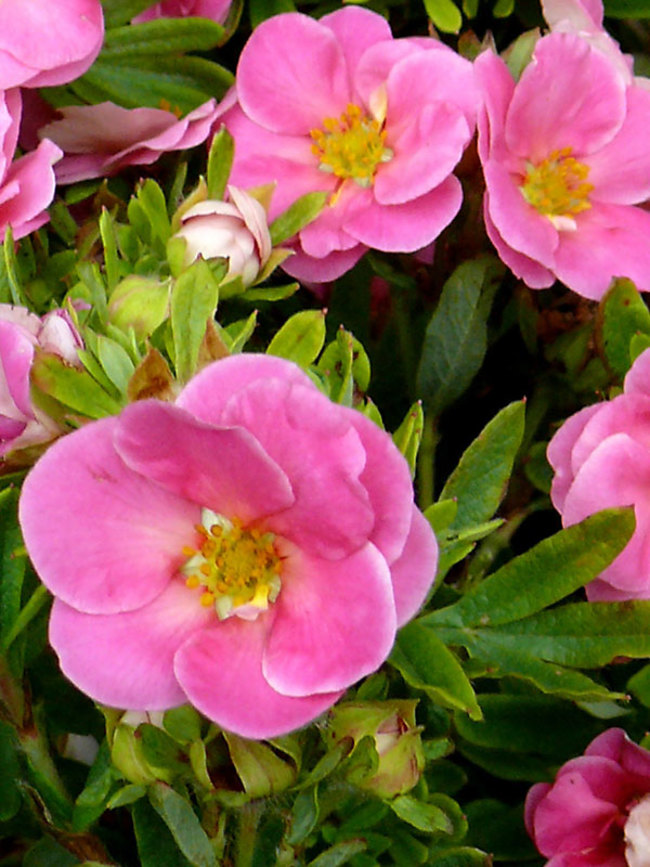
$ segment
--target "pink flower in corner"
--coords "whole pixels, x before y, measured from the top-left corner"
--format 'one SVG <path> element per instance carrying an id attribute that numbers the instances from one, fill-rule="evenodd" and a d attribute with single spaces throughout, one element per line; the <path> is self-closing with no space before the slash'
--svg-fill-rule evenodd
<path id="1" fill-rule="evenodd" d="M 307 281 L 329 281 L 347 271 L 370 246 L 383 251 L 412 252 L 432 242 L 456 215 L 462 199 L 461 186 L 452 173 L 474 131 L 477 97 L 471 64 L 434 39 L 393 39 L 388 23 L 380 15 L 353 5 L 316 20 L 295 12 L 269 18 L 256 29 L 242 52 L 236 75 L 236 86 L 224 100 L 222 120 L 237 143 L 231 181 L 244 188 L 276 181 L 271 220 L 305 193 L 322 190 L 332 193 L 320 216 L 300 232 L 295 243 L 296 253 L 282 266 L 291 274 Z"/>
<path id="2" fill-rule="evenodd" d="M 133 23 L 139 23 L 163 17 L 175 18 L 188 17 L 203 17 L 221 24 L 225 23 L 231 4 L 231 0 L 162 0 L 162 2 L 157 2 L 133 19 Z"/>
<path id="3" fill-rule="evenodd" d="M 68 106 L 57 110 L 59 118 L 40 128 L 38 134 L 41 139 L 50 139 L 64 151 L 64 156 L 56 169 L 57 182 L 64 184 L 96 177 L 109 176 L 130 165 L 148 165 L 154 162 L 165 152 L 193 147 L 205 141 L 210 131 L 217 110 L 215 100 L 210 100 L 179 119 L 173 112 L 162 109 L 144 108 L 126 109 L 110 102 L 86 106 Z"/>
<path id="4" fill-rule="evenodd" d="M 49 219 L 47 211 L 55 193 L 55 178 L 52 166 L 62 155 L 60 149 L 50 141 L 42 141 L 36 149 L 14 160 L 21 117 L 21 95 L 18 87 L 4 92 L 0 91 L 0 243 L 4 238 L 7 228 L 11 226 L 14 238 L 20 238 L 43 225 Z"/>
<path id="5" fill-rule="evenodd" d="M 589 600 L 618 601 L 628 599 L 650 599 L 650 350 L 646 350 L 635 362 L 626 376 L 623 393 L 609 401 L 590 406 L 571 416 L 552 438 L 548 448 L 548 459 L 555 472 L 551 490 L 551 501 L 562 516 L 563 525 L 569 526 L 604 508 L 634 505 L 637 529 L 621 554 L 586 588 Z"/>
<path id="6" fill-rule="evenodd" d="M 650 847 L 650 753 L 630 740 L 622 729 L 612 728 L 599 735 L 586 749 L 584 755 L 569 761 L 561 767 L 553 783 L 539 783 L 532 787 L 526 799 L 525 814 L 526 827 L 541 854 L 549 858 L 546 867 L 647 867 Z"/>
<path id="7" fill-rule="evenodd" d="M 30 87 L 42 87 L 64 84 L 80 76 L 89 68 L 101 49 L 104 33 L 103 15 L 100 0 L 7 0 L 0 1 L 0 91 L 17 86 Z"/>
<path id="8" fill-rule="evenodd" d="M 642 290 L 650 289 L 650 214 L 640 207 L 650 196 L 650 153 L 646 145 L 650 128 L 650 91 L 627 81 L 619 62 L 575 33 L 555 32 L 537 42 L 532 61 L 515 84 L 504 62 L 490 51 L 483 53 L 474 64 L 485 99 L 479 123 L 479 150 L 487 187 L 484 210 L 487 232 L 504 262 L 533 289 L 550 286 L 556 278 L 583 296 L 599 300 L 616 276 L 630 277 Z"/>
<path id="9" fill-rule="evenodd" d="M 25 482 L 20 503 L 20 522 L 35 569 L 55 596 L 49 636 L 65 674 L 82 690 L 105 705 L 136 710 L 162 710 L 188 701 L 224 728 L 246 737 L 266 738 L 298 728 L 332 705 L 347 687 L 379 666 L 391 650 L 396 628 L 417 612 L 435 575 L 438 545 L 426 520 L 415 506 L 409 468 L 389 436 L 356 411 L 329 402 L 298 367 L 277 357 L 250 354 L 233 356 L 208 366 L 185 387 L 174 405 L 150 399 L 129 405 L 118 417 L 98 420 L 56 442 L 34 467 Z"/>

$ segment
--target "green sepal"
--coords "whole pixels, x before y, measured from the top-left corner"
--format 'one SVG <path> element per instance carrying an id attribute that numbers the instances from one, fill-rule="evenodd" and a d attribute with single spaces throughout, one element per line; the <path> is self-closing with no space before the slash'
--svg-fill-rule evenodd
<path id="1" fill-rule="evenodd" d="M 326 191 L 320 191 L 305 194 L 299 198 L 284 212 L 277 217 L 269 226 L 269 230 L 273 246 L 279 245 L 295 235 L 303 228 L 314 220 L 319 215 L 326 203 L 330 193 Z"/>
<path id="2" fill-rule="evenodd" d="M 207 167 L 207 198 L 215 200 L 223 200 L 234 157 L 234 140 L 225 127 L 221 127 L 219 131 L 213 138 L 209 151 Z"/>
<path id="3" fill-rule="evenodd" d="M 424 423 L 424 416 L 421 402 L 418 401 L 411 406 L 400 426 L 393 434 L 393 440 L 398 449 L 404 456 L 408 462 L 412 478 L 414 477 L 416 467 L 418 450 L 421 442 Z"/>

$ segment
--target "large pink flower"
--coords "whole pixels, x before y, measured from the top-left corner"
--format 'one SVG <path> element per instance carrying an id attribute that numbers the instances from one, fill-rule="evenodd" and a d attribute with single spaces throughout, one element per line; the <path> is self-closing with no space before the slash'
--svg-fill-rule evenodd
<path id="1" fill-rule="evenodd" d="M 515 84 L 503 60 L 487 51 L 474 64 L 485 99 L 479 125 L 479 150 L 486 180 L 485 217 L 488 233 L 504 262 L 533 289 L 550 286 L 556 278 L 587 298 L 600 299 L 615 276 L 628 276 L 642 289 L 650 289 L 650 213 L 637 206 L 650 198 L 650 152 L 646 146 L 650 132 L 650 92 L 629 79 L 621 60 L 576 33 L 555 32 L 537 42 L 532 61 Z"/>
<path id="2" fill-rule="evenodd" d="M 63 84 L 80 76 L 89 68 L 101 49 L 104 33 L 103 15 L 100 0 L 1 0 L 0 5 L 0 90 L 18 86 L 41 87 Z"/>
<path id="3" fill-rule="evenodd" d="M 236 139 L 235 159 L 231 181 L 243 188 L 276 181 L 271 218 L 285 210 L 299 196 L 319 189 L 332 193 L 320 216 L 299 233 L 295 254 L 282 267 L 299 278 L 312 281 L 332 280 L 350 268 L 370 246 L 383 251 L 413 252 L 431 242 L 456 215 L 462 198 L 460 182 L 451 174 L 473 132 L 477 99 L 471 64 L 434 39 L 394 39 L 384 17 L 352 5 L 316 20 L 296 12 L 275 16 L 259 25 L 243 50 L 237 70 L 236 87 L 224 101 L 223 122 Z"/>
<path id="4" fill-rule="evenodd" d="M 67 312 L 63 310 L 55 310 L 41 318 L 22 307 L 0 304 L 0 456 L 21 449 L 49 441 L 62 432 L 59 426 L 33 405 L 30 393 L 30 372 L 36 348 L 55 354 L 72 364 L 81 364 L 76 351 L 84 345 Z"/>
<path id="5" fill-rule="evenodd" d="M 434 577 L 438 548 L 428 523 L 415 506 L 408 467 L 388 436 L 358 412 L 330 403 L 295 364 L 265 355 L 238 355 L 208 366 L 183 389 L 175 405 L 148 399 L 128 406 L 119 417 L 97 421 L 56 442 L 36 465 L 24 484 L 19 514 L 27 546 L 39 575 L 55 596 L 49 635 L 65 674 L 81 689 L 103 704 L 139 710 L 161 710 L 189 701 L 224 728 L 248 737 L 270 737 L 301 726 L 335 702 L 345 688 L 378 667 L 390 652 L 397 627 L 416 613 Z"/>
<path id="6" fill-rule="evenodd" d="M 186 17 L 203 17 L 214 21 L 222 25 L 228 14 L 231 4 L 231 0 L 163 0 L 152 5 L 133 19 L 133 24 L 152 20 L 163 17 L 177 18 Z"/>
<path id="7" fill-rule="evenodd" d="M 612 728 L 599 735 L 587 748 L 583 756 L 570 760 L 561 767 L 553 783 L 541 783 L 532 787 L 527 796 L 525 810 L 526 826 L 539 851 L 550 859 L 545 867 L 647 867 L 650 848 L 650 753 L 629 740 L 622 729 Z"/>
<path id="8" fill-rule="evenodd" d="M 21 118 L 21 96 L 18 87 L 4 92 L 0 91 L 0 242 L 4 237 L 7 227 L 11 226 L 14 238 L 20 238 L 47 222 L 48 218 L 47 209 L 53 198 L 55 190 L 55 178 L 52 166 L 62 155 L 61 150 L 49 140 L 42 141 L 36 150 L 27 153 L 18 159 L 14 159 Z"/>
<path id="9" fill-rule="evenodd" d="M 55 169 L 58 183 L 70 183 L 86 179 L 112 175 L 125 166 L 151 164 L 165 152 L 193 147 L 206 140 L 216 115 L 216 102 L 210 100 L 179 119 L 173 112 L 161 109 L 145 108 L 126 109 L 110 102 L 84 106 L 68 106 L 57 110 L 60 118 L 40 128 L 38 137 L 54 141 L 66 154 Z"/>
<path id="10" fill-rule="evenodd" d="M 586 588 L 590 600 L 650 599 L 650 350 L 646 350 L 635 362 L 625 380 L 624 392 L 610 401 L 587 407 L 569 418 L 551 440 L 548 450 L 548 458 L 555 471 L 551 492 L 552 503 L 561 514 L 564 526 L 569 526 L 604 508 L 634 505 L 636 529 L 626 548 L 599 577 Z"/>

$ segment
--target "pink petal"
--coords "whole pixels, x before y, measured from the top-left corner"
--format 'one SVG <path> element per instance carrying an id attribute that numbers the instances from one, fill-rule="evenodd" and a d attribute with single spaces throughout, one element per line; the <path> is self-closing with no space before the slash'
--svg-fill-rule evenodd
<path id="1" fill-rule="evenodd" d="M 137 608 L 151 601 L 162 591 L 185 560 L 182 548 L 195 542 L 193 527 L 200 519 L 200 510 L 196 505 L 175 496 L 129 469 L 117 455 L 111 441 L 119 420 L 109 418 L 94 422 L 54 443 L 33 468 L 24 483 L 19 508 L 21 528 L 35 568 L 44 584 L 66 603 L 88 613 L 113 613 Z"/>
<path id="2" fill-rule="evenodd" d="M 642 394 L 650 397 L 650 354 L 647 350 L 639 355 L 626 375 L 624 385 L 624 390 L 626 394 Z"/>
<path id="3" fill-rule="evenodd" d="M 374 517 L 367 493 L 359 478 L 366 462 L 366 454 L 358 435 L 343 413 L 338 413 L 335 406 L 312 386 L 308 388 L 278 380 L 271 379 L 254 383 L 233 395 L 223 415 L 223 423 L 240 426 L 251 432 L 269 455 L 286 472 L 295 496 L 295 503 L 283 512 L 274 515 L 267 520 L 268 527 L 314 555 L 331 559 L 347 556 L 365 543 L 373 525 Z"/>
<path id="4" fill-rule="evenodd" d="M 590 167 L 588 181 L 595 186 L 590 198 L 594 200 L 625 205 L 638 203 L 650 198 L 650 156 L 647 145 L 650 134 L 650 91 L 637 86 L 627 88 L 627 111 L 624 123 L 614 139 L 597 152 L 590 155 L 587 162 Z"/>
<path id="5" fill-rule="evenodd" d="M 351 269 L 365 253 L 368 248 L 364 245 L 358 244 L 351 249 L 335 251 L 322 258 L 317 258 L 307 255 L 299 249 L 295 250 L 294 254 L 282 264 L 282 268 L 290 275 L 304 282 L 316 283 L 321 282 L 328 282 L 336 279 Z"/>
<path id="6" fill-rule="evenodd" d="M 625 434 L 650 451 L 650 399 L 643 395 L 631 395 L 623 394 L 617 396 L 614 400 L 596 405 L 599 411 L 592 414 L 587 420 L 574 443 L 571 454 L 571 464 L 574 474 L 578 472 L 580 468 L 594 450 L 607 438 L 618 433 Z"/>
<path id="7" fill-rule="evenodd" d="M 622 205 L 607 205 L 595 203 L 591 209 L 578 215 L 578 229 L 574 232 L 562 232 L 553 270 L 558 278 L 570 288 L 588 298 L 600 300 L 615 277 L 627 277 L 635 283 L 640 291 L 650 290 L 650 246 L 647 241 L 650 234 L 650 214 L 639 207 Z"/>
<path id="8" fill-rule="evenodd" d="M 61 150 L 50 141 L 46 140 L 41 142 L 37 149 L 28 153 L 12 163 L 4 180 L 6 184 L 17 182 L 20 188 L 20 194 L 0 206 L 0 228 L 4 228 L 8 225 L 12 226 L 14 238 L 18 239 L 29 233 L 36 226 L 43 225 L 49 218 L 45 211 L 52 201 L 55 190 L 55 176 L 52 167 L 62 156 Z"/>
<path id="9" fill-rule="evenodd" d="M 144 139 L 156 136 L 177 122 L 177 118 L 170 112 L 159 109 L 147 108 L 126 109 L 111 102 L 104 102 L 93 105 L 74 105 L 62 107 L 57 113 L 60 118 L 42 128 L 39 134 L 41 138 L 49 138 L 57 144 L 68 154 L 111 154 Z"/>
<path id="10" fill-rule="evenodd" d="M 650 780 L 650 753 L 645 749 L 639 746 L 631 740 L 622 728 L 611 728 L 596 737 L 585 750 L 585 755 L 592 756 L 599 756 L 610 759 L 619 764 L 626 770 L 637 776 L 645 777 Z"/>
<path id="11" fill-rule="evenodd" d="M 507 244 L 492 221 L 489 210 L 490 206 L 490 194 L 486 192 L 484 200 L 484 219 L 487 234 L 497 251 L 500 258 L 516 276 L 521 278 L 530 288 L 537 289 L 547 288 L 555 282 L 555 278 L 552 272 L 531 258 L 515 250 Z"/>
<path id="12" fill-rule="evenodd" d="M 293 134 L 309 134 L 311 129 L 321 127 L 325 118 L 339 116 L 352 99 L 348 71 L 341 47 L 332 30 L 308 16 L 297 13 L 286 13 L 267 19 L 255 30 L 242 51 L 237 70 L 237 90 L 241 106 L 251 120 L 271 131 Z M 278 52 L 278 46 L 283 46 L 283 51 Z"/>
<path id="13" fill-rule="evenodd" d="M 35 339 L 28 331 L 10 321 L 0 320 L 0 411 L 4 415 L 18 420 L 23 423 L 34 416 L 31 399 L 29 375 L 34 355 Z"/>
<path id="14" fill-rule="evenodd" d="M 392 35 L 390 27 L 385 18 L 376 13 L 358 6 L 349 6 L 324 16 L 318 22 L 333 32 L 343 53 L 351 78 L 354 79 L 360 60 L 367 50 L 378 43 L 384 41 L 392 41 Z"/>
<path id="15" fill-rule="evenodd" d="M 396 626 L 394 601 L 389 569 L 383 557 L 371 543 L 349 557 L 334 562 L 311 557 L 303 551 L 293 550 L 283 562 L 282 587 L 276 605 L 275 617 L 267 640 L 262 663 L 264 676 L 270 686 L 284 695 L 301 696 L 331 692 L 345 688 L 378 668 L 387 658 L 394 642 Z"/>
<path id="16" fill-rule="evenodd" d="M 0 94 L 0 106 L 2 111 L 0 133 L 2 140 L 2 152 L 5 163 L 1 176 L 4 176 L 14 156 L 21 126 L 22 110 L 21 88 L 16 88 Z"/>
<path id="17" fill-rule="evenodd" d="M 479 112 L 479 134 L 478 147 L 481 160 L 484 164 L 490 157 L 504 163 L 510 156 L 505 143 L 505 125 L 508 109 L 515 90 L 515 83 L 504 61 L 488 49 L 478 57 L 474 64 L 476 79 L 482 95 L 482 106 Z"/>
<path id="18" fill-rule="evenodd" d="M 395 65 L 405 58 L 412 56 L 416 53 L 423 50 L 416 39 L 403 38 L 401 39 L 391 39 L 374 44 L 365 51 L 356 69 L 354 77 L 354 87 L 366 107 L 370 106 L 373 95 L 377 89 L 385 85 L 391 71 Z M 426 40 L 437 44 L 434 40 Z"/>
<path id="19" fill-rule="evenodd" d="M 525 69 L 515 90 L 508 113 L 505 133 L 508 146 L 513 152 L 535 164 L 545 159 L 554 150 L 570 147 L 577 158 L 597 151 L 610 141 L 619 130 L 625 118 L 625 87 L 615 67 L 607 58 L 575 34 L 551 33 L 537 43 L 530 65 Z"/>
<path id="20" fill-rule="evenodd" d="M 299 239 L 302 249 L 306 254 L 322 260 L 331 253 L 353 249 L 358 246 L 358 240 L 345 230 L 344 226 L 358 211 L 367 196 L 367 191 L 363 191 L 353 179 L 346 179 L 341 185 L 333 201 L 325 205 L 319 216 L 299 233 Z"/>
<path id="21" fill-rule="evenodd" d="M 417 507 L 413 504 L 410 530 L 402 553 L 398 559 L 390 565 L 391 575 L 397 615 L 397 624 L 398 628 L 414 617 L 425 600 L 435 578 L 438 560 L 438 546 L 436 538 L 428 522 Z"/>
<path id="22" fill-rule="evenodd" d="M 565 499 L 574 478 L 574 464 L 572 458 L 572 450 L 588 421 L 601 410 L 603 404 L 595 404 L 579 411 L 566 420 L 550 441 L 547 451 L 547 458 L 555 472 L 551 488 L 551 499 L 554 506 L 558 511 L 562 512 Z"/>
<path id="23" fill-rule="evenodd" d="M 262 615 L 252 622 L 233 617 L 189 638 L 176 654 L 175 673 L 189 700 L 196 708 L 225 729 L 243 737 L 259 739 L 276 737 L 302 726 L 311 721 L 334 703 L 340 696 L 340 692 L 295 698 L 282 695 L 271 688 L 262 675 L 262 658 L 268 626 L 268 615 Z"/>
<path id="24" fill-rule="evenodd" d="M 97 615 L 82 613 L 56 599 L 52 610 L 49 632 L 50 643 L 58 655 L 62 671 L 77 687 L 98 702 L 114 707 L 135 710 L 162 710 L 185 703 L 186 697 L 174 674 L 174 655 L 185 640 L 198 633 L 216 618 L 214 611 L 201 606 L 196 591 L 188 590 L 180 580 L 171 582 L 162 593 L 142 608 L 118 614 Z"/>
<path id="25" fill-rule="evenodd" d="M 364 190 L 364 208 L 344 221 L 344 229 L 364 245 L 388 252 L 414 252 L 434 240 L 456 215 L 461 205 L 462 193 L 460 182 L 453 176 L 449 176 L 437 187 L 424 195 L 402 204 L 392 205 L 382 205 L 375 201 L 369 190 Z"/>
<path id="26" fill-rule="evenodd" d="M 294 501 L 290 484 L 285 474 L 264 451 L 249 431 L 238 428 L 210 427 L 179 407 L 153 400 L 143 400 L 130 405 L 120 415 L 114 438 L 115 449 L 130 469 L 155 482 L 171 493 L 230 517 L 236 516 L 245 524 L 290 507 Z"/>

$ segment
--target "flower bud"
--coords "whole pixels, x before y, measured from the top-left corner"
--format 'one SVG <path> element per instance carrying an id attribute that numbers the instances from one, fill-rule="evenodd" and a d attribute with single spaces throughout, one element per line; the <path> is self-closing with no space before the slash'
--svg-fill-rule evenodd
<path id="1" fill-rule="evenodd" d="M 228 186 L 230 201 L 208 200 L 198 202 L 182 214 L 181 227 L 175 236 L 184 238 L 186 245 L 185 266 L 189 265 L 200 256 L 206 259 L 219 257 L 228 258 L 229 264 L 226 279 L 241 277 L 245 287 L 254 283 L 261 269 L 269 258 L 272 248 L 265 211 L 261 204 L 247 193 L 233 186 Z"/>
<path id="2" fill-rule="evenodd" d="M 424 765 L 424 758 L 420 736 L 421 728 L 415 724 L 415 710 L 417 700 L 391 700 L 374 702 L 357 702 L 338 705 L 329 714 L 328 735 L 335 743 L 346 737 L 352 738 L 355 745 L 365 736 L 373 736 L 378 757 L 377 771 L 359 786 L 383 798 L 390 798 L 408 791 L 417 783 Z"/>

